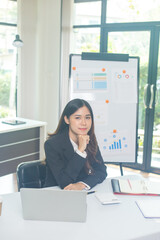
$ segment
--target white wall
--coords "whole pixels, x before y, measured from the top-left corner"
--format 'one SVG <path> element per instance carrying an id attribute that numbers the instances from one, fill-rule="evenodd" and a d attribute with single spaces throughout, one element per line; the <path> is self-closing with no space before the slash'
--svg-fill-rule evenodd
<path id="1" fill-rule="evenodd" d="M 52 132 L 56 128 L 59 116 L 59 92 L 60 70 L 60 51 L 61 17 L 61 0 L 18 0 L 19 14 L 18 27 L 20 36 L 24 43 L 24 46 L 19 51 L 19 67 L 20 71 L 18 80 L 19 84 L 18 89 L 18 116 L 35 120 L 46 121 L 48 125 L 47 127 L 47 131 Z"/>
<path id="2" fill-rule="evenodd" d="M 61 88 L 60 95 L 60 111 L 62 112 L 66 104 L 69 100 L 69 81 L 68 83 L 69 77 L 69 56 L 72 52 L 71 53 L 72 41 L 72 33 L 73 15 L 74 0 L 62 0 L 62 24 L 61 43 L 61 83 L 60 90 Z"/>

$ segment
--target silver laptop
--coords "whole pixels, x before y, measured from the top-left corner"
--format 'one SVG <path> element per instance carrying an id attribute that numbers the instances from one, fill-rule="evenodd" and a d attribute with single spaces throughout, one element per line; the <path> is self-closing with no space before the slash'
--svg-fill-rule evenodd
<path id="1" fill-rule="evenodd" d="M 86 221 L 87 209 L 86 197 L 87 193 L 86 191 L 76 191 L 56 189 L 45 189 L 25 188 L 21 188 L 20 191 L 22 207 L 23 218 L 26 220 L 36 220 L 53 221 L 76 222 L 84 222 Z"/>

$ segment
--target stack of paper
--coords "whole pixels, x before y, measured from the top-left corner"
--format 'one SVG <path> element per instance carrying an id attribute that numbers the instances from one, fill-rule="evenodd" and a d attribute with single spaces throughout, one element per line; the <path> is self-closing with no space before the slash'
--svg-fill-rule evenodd
<path id="1" fill-rule="evenodd" d="M 160 199 L 147 199 L 143 200 L 137 200 L 136 203 L 145 218 L 160 218 Z"/>

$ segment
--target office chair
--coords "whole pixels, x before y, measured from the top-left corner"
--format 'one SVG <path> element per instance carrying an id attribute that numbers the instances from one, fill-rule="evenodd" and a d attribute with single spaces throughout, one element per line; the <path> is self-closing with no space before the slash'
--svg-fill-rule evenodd
<path id="1" fill-rule="evenodd" d="M 42 188 L 45 182 L 46 172 L 46 165 L 44 161 L 40 160 L 35 160 L 37 161 L 32 161 L 24 162 L 20 163 L 17 167 L 16 176 L 17 174 L 17 179 L 18 191 L 20 191 L 20 188 Z"/>

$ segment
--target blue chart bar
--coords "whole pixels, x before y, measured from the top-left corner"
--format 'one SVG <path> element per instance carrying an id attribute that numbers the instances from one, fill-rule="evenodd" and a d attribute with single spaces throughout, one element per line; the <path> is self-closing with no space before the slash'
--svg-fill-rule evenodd
<path id="1" fill-rule="evenodd" d="M 93 73 L 93 76 L 106 76 L 108 74 L 104 73 Z"/>
<path id="2" fill-rule="evenodd" d="M 106 89 L 107 87 L 107 82 L 105 81 L 95 81 L 94 84 L 94 88 L 97 89 Z"/>
<path id="3" fill-rule="evenodd" d="M 117 141 L 119 142 L 114 141 L 114 143 L 109 146 L 109 150 L 119 149 L 123 149 L 122 148 L 121 140 Z"/>

